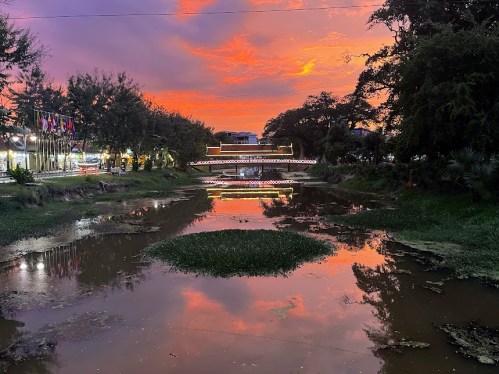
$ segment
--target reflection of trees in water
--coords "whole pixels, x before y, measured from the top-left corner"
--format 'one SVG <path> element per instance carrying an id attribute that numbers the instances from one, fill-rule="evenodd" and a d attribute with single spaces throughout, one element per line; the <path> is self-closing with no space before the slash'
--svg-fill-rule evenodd
<path id="1" fill-rule="evenodd" d="M 31 253 L 25 256 L 22 261 L 29 271 L 43 270 L 49 277 L 63 279 L 76 279 L 85 286 L 98 287 L 109 285 L 114 288 L 125 287 L 130 290 L 144 278 L 141 274 L 143 267 L 147 265 L 140 259 L 141 251 L 150 244 L 175 234 L 196 221 L 202 219 L 201 213 L 207 212 L 213 208 L 213 201 L 206 198 L 206 191 L 199 191 L 191 199 L 178 202 L 168 205 L 154 207 L 154 205 L 134 210 L 128 215 L 124 215 L 122 219 L 134 217 L 140 212 L 141 225 L 160 226 L 162 231 L 155 233 L 104 235 L 82 239 L 69 245 L 56 247 L 42 253 Z"/>
<path id="2" fill-rule="evenodd" d="M 353 208 L 363 204 L 363 206 L 374 206 L 374 204 L 364 200 L 361 196 L 347 192 L 334 189 L 307 187 L 300 185 L 295 191 L 292 199 L 276 199 L 269 203 L 262 202 L 263 214 L 268 218 L 284 216 L 295 217 L 301 216 L 308 217 L 330 215 L 338 215 L 350 212 Z"/>
<path id="3" fill-rule="evenodd" d="M 336 240 L 340 243 L 346 244 L 349 247 L 345 248 L 351 251 L 358 251 L 365 250 L 365 247 L 368 246 L 372 248 L 378 248 L 378 243 L 370 243 L 375 239 L 372 239 L 372 235 L 367 233 L 361 232 L 355 230 L 351 230 L 348 232 L 344 232 L 336 235 Z"/>
<path id="4" fill-rule="evenodd" d="M 160 209 L 142 209 L 144 222 L 152 225 L 161 227 L 162 232 L 143 234 L 102 236 L 87 238 L 65 246 L 56 247 L 44 253 L 32 253 L 25 256 L 16 266 L 20 266 L 22 262 L 28 272 L 42 271 L 51 278 L 58 279 L 76 279 L 80 282 L 80 286 L 89 286 L 93 287 L 108 286 L 119 288 L 133 289 L 145 277 L 141 270 L 147 265 L 137 257 L 147 245 L 174 234 L 180 231 L 200 218 L 199 214 L 213 209 L 213 201 L 207 199 L 203 190 L 189 200 L 182 201 Z M 27 335 L 21 330 L 25 324 L 12 320 L 8 320 L 3 317 L 0 308 L 0 372 L 3 372 L 5 365 L 14 363 L 12 356 L 5 355 L 4 350 L 14 343 L 22 341 Z M 32 355 L 28 355 L 24 361 L 8 368 L 20 373 L 49 373 L 53 371 L 48 367 L 58 364 L 55 352 L 50 352 L 49 356 L 37 359 L 36 348 Z M 30 296 L 22 294 L 18 297 Z M 43 299 L 43 305 L 47 300 Z"/>
<path id="5" fill-rule="evenodd" d="M 145 225 L 159 226 L 162 230 L 156 233 L 102 236 L 76 242 L 81 251 L 81 264 L 77 279 L 86 285 L 97 286 L 110 285 L 117 288 L 125 287 L 131 289 L 143 279 L 142 270 L 147 265 L 140 260 L 141 253 L 146 246 L 175 234 L 199 219 L 198 215 L 212 209 L 214 202 L 207 199 L 204 190 L 188 200 L 182 201 L 163 208 L 157 208 L 149 209 L 143 217 Z"/>
<path id="6" fill-rule="evenodd" d="M 400 340 L 399 332 L 404 330 L 402 326 L 397 326 L 397 321 L 394 309 L 400 301 L 401 284 L 397 276 L 393 272 L 396 266 L 392 261 L 385 264 L 378 265 L 373 268 L 355 263 L 352 267 L 353 272 L 357 280 L 357 285 L 364 293 L 362 303 L 368 304 L 373 307 L 373 313 L 380 323 L 378 327 L 368 326 L 365 331 L 368 337 L 374 344 L 373 352 L 377 357 L 385 358 L 383 352 L 376 349 L 378 347 L 395 342 Z M 384 373 L 389 367 L 389 361 L 384 360 Z"/>

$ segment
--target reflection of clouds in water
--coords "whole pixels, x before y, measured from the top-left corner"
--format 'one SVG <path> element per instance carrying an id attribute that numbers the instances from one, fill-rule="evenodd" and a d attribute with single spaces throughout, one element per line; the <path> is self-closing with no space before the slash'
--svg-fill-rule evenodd
<path id="1" fill-rule="evenodd" d="M 252 303 L 252 299 L 255 297 L 243 279 L 234 277 L 227 279 L 217 278 L 211 279 L 207 282 L 205 278 L 197 278 L 194 282 L 195 287 L 206 295 L 210 299 L 220 303 L 226 310 L 232 314 L 240 313 L 246 309 Z"/>
<path id="2" fill-rule="evenodd" d="M 112 314 L 122 314 L 126 324 L 109 335 L 96 336 L 90 342 L 72 343 L 60 350 L 62 360 L 76 365 L 81 372 L 95 371 L 152 372 L 174 370 L 181 372 L 200 372 L 214 370 L 218 372 L 233 372 L 236 367 L 256 365 L 261 372 L 289 372 L 301 369 L 310 372 L 323 372 L 325 367 L 368 372 L 378 367 L 378 360 L 369 353 L 370 343 L 362 329 L 366 321 L 376 325 L 371 306 L 364 304 L 341 304 L 341 297 L 347 295 L 352 300 L 360 300 L 364 294 L 356 285 L 351 269 L 355 262 L 367 264 L 382 263 L 385 259 L 376 252 L 376 243 L 361 243 L 363 250 L 355 253 L 345 247 L 321 262 L 304 264 L 286 277 L 212 278 L 165 272 L 165 265 L 156 263 L 143 267 L 133 263 L 133 257 L 149 242 L 181 233 L 228 228 L 275 228 L 274 224 L 281 217 L 269 218 L 263 217 L 261 201 L 217 201 L 208 206 L 202 200 L 176 204 L 165 209 L 153 207 L 140 218 L 164 228 L 162 232 L 151 235 L 101 237 L 84 240 L 77 245 L 82 251 L 75 284 L 106 286 L 80 304 L 46 312 L 32 310 L 27 318 L 30 328 L 66 318 L 72 313 L 90 310 L 105 310 Z M 320 218 L 314 214 L 308 221 L 316 234 L 340 246 L 334 236 L 320 231 L 329 229 L 313 221 Z M 63 282 L 72 269 L 67 267 L 63 278 L 47 278 Z"/>

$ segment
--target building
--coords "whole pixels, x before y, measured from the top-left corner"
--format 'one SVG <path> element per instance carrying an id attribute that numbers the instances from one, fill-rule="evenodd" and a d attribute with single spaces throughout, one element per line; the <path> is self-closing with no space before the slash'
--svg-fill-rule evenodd
<path id="1" fill-rule="evenodd" d="M 357 127 L 353 129 L 352 132 L 355 135 L 360 136 L 362 137 L 367 135 L 371 133 L 372 131 L 366 128 L 361 127 Z"/>
<path id="2" fill-rule="evenodd" d="M 231 141 L 235 144 L 256 144 L 258 143 L 258 139 L 256 134 L 255 133 L 247 132 L 238 132 L 226 131 L 225 134 L 233 140 Z"/>
<path id="3" fill-rule="evenodd" d="M 226 157 L 236 157 L 241 159 L 258 158 L 265 158 L 283 156 L 293 156 L 293 152 L 292 145 L 286 146 L 278 146 L 270 144 L 253 144 L 242 143 L 238 144 L 220 144 L 220 146 L 212 147 L 207 147 L 207 157 L 211 158 Z"/>

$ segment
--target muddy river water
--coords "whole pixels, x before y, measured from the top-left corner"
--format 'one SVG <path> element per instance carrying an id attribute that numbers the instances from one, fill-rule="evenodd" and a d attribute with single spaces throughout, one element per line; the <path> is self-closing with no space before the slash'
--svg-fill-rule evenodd
<path id="1" fill-rule="evenodd" d="M 302 186 L 285 192 L 276 200 L 265 194 L 227 195 L 200 190 L 188 192 L 189 199 L 167 204 L 151 200 L 142 203 L 122 219 L 137 225 L 159 229 L 108 235 L 89 235 L 50 249 L 50 238 L 41 241 L 19 258 L 3 263 L 0 272 L 0 372 L 19 373 L 394 373 L 498 373 L 498 366 L 483 364 L 459 354 L 439 326 L 446 324 L 464 326 L 473 321 L 491 327 L 499 327 L 499 290 L 476 280 L 454 280 L 444 270 L 432 270 L 423 256 L 412 256 L 411 251 L 391 242 L 380 232 L 365 232 L 327 224 L 323 217 L 376 207 L 376 202 L 355 198 L 329 190 Z M 146 246 L 163 239 L 191 233 L 232 228 L 245 229 L 292 229 L 331 242 L 336 248 L 331 255 L 319 262 L 304 264 L 286 277 L 236 277 L 225 279 L 173 272 L 167 264 L 144 258 L 141 253 Z M 102 224 L 115 217 L 101 217 Z"/>

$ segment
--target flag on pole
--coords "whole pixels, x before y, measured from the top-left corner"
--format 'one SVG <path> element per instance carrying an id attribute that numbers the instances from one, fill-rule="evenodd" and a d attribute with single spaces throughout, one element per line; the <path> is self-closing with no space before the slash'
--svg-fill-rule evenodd
<path id="1" fill-rule="evenodd" d="M 42 131 L 45 133 L 49 131 L 49 126 L 48 121 L 45 115 L 43 113 L 42 118 L 43 116 L 42 121 Z"/>

